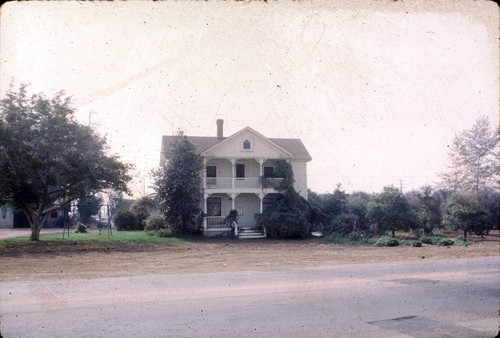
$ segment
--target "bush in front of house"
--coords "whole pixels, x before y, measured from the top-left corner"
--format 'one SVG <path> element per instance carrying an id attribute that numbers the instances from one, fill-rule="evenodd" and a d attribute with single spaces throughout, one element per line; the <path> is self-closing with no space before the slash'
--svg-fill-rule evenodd
<path id="1" fill-rule="evenodd" d="M 153 235 L 158 231 L 162 229 L 167 229 L 166 222 L 167 224 L 166 217 L 162 214 L 158 212 L 150 215 L 145 221 L 145 225 L 144 230 L 149 234 L 153 233 Z"/>
<path id="2" fill-rule="evenodd" d="M 395 246 L 399 246 L 400 244 L 399 240 L 398 240 L 395 238 L 388 236 L 382 236 L 382 237 L 378 239 L 375 243 L 375 246 L 380 246 L 378 247 L 385 246 L 391 246 L 389 247 Z"/>
<path id="3" fill-rule="evenodd" d="M 116 229 L 120 231 L 124 231 L 143 230 L 142 225 L 135 213 L 129 210 L 119 210 L 114 217 L 114 222 Z"/>
<path id="4" fill-rule="evenodd" d="M 304 239 L 308 237 L 310 233 L 310 224 L 302 214 L 297 212 L 279 212 L 275 211 L 256 215 L 257 224 L 262 227 L 265 227 L 268 237 L 274 239 Z"/>
<path id="5" fill-rule="evenodd" d="M 155 232 L 155 236 L 165 238 L 173 237 L 173 233 L 172 230 L 164 228 L 162 229 L 160 229 Z"/>

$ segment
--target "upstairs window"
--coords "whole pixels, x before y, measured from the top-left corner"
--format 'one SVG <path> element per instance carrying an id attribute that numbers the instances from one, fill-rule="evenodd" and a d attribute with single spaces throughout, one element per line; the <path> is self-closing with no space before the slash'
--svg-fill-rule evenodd
<path id="1" fill-rule="evenodd" d="M 243 150 L 251 150 L 251 142 L 249 140 L 245 140 L 243 143 Z"/>
<path id="2" fill-rule="evenodd" d="M 211 178 L 215 178 L 216 176 L 216 166 L 207 166 L 206 169 L 206 177 Z"/>
<path id="3" fill-rule="evenodd" d="M 236 177 L 239 178 L 244 178 L 245 176 L 245 165 L 243 164 L 236 164 Z"/>
<path id="4" fill-rule="evenodd" d="M 274 176 L 274 167 L 264 167 L 264 177 L 269 178 L 273 178 Z"/>

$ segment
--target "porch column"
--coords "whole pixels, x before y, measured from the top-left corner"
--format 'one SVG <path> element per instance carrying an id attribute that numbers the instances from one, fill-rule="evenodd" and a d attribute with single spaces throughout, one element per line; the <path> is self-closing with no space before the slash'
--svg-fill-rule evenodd
<path id="1" fill-rule="evenodd" d="M 259 198 L 259 212 L 262 213 L 263 213 L 263 199 L 267 194 L 266 192 L 262 191 L 257 194 L 257 195 Z"/>
<path id="2" fill-rule="evenodd" d="M 204 156 L 203 158 L 203 174 L 202 181 L 203 187 L 205 190 L 207 186 L 206 183 L 206 176 L 207 178 L 206 169 L 207 160 Z"/>
<path id="3" fill-rule="evenodd" d="M 235 210 L 235 200 L 239 194 L 240 193 L 230 193 L 229 195 L 231 199 L 231 210 Z"/>
<path id="4" fill-rule="evenodd" d="M 262 159 L 258 159 L 259 165 L 260 174 L 259 177 L 262 177 L 263 175 L 263 166 L 264 162 L 268 159 L 264 159 L 260 158 Z"/>
<path id="5" fill-rule="evenodd" d="M 236 159 L 232 158 L 230 160 L 232 167 L 232 175 L 231 188 L 234 189 L 235 183 L 235 175 L 236 175 L 235 171 L 236 171 L 235 169 Z"/>
<path id="6" fill-rule="evenodd" d="M 205 217 L 203 219 L 203 227 L 205 231 L 207 228 L 207 221 L 206 217 L 207 211 L 207 201 L 208 197 L 212 194 L 208 193 L 204 193 L 203 195 L 204 199 L 203 204 L 203 212 Z"/>

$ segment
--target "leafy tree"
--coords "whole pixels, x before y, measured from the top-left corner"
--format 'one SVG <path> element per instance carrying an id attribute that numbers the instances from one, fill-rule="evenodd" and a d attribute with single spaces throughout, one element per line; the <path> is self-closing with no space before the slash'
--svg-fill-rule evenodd
<path id="1" fill-rule="evenodd" d="M 357 231 L 366 232 L 369 230 L 369 223 L 367 217 L 366 219 L 367 205 L 370 200 L 370 195 L 365 192 L 358 191 L 348 195 L 347 199 L 348 213 L 354 217 L 353 231 Z"/>
<path id="2" fill-rule="evenodd" d="M 145 224 L 145 220 L 155 211 L 158 206 L 158 205 L 155 200 L 147 196 L 144 196 L 133 202 L 130 208 L 136 214 L 138 218 L 140 223 L 144 226 Z"/>
<path id="3" fill-rule="evenodd" d="M 73 118 L 74 110 L 71 106 L 70 97 L 65 97 L 63 91 L 48 99 L 43 93 L 28 96 L 25 85 L 21 85 L 18 93 L 11 88 L 0 102 L 0 204 L 8 203 L 20 209 L 25 213 L 32 229 L 30 240 L 39 240 L 39 234 L 47 215 L 77 199 L 88 196 L 89 191 L 97 192 L 109 189 L 128 192 L 126 184 L 131 178 L 127 175 L 129 166 L 120 162 L 117 157 L 106 155 L 106 141 L 95 134 L 89 127 L 80 124 Z"/>
<path id="4" fill-rule="evenodd" d="M 282 182 L 277 188 L 280 193 L 280 195 L 271 208 L 268 208 L 264 213 L 256 215 L 256 220 L 257 226 L 266 228 L 267 233 L 269 238 L 299 238 L 304 239 L 309 236 L 311 229 L 311 222 L 317 215 L 311 207 L 309 203 L 296 192 L 293 185 L 294 181 L 293 170 L 291 165 L 287 160 L 278 160 L 279 176 L 283 178 Z"/>
<path id="5" fill-rule="evenodd" d="M 452 190 L 467 192 L 472 192 L 478 195 L 480 191 L 490 187 L 498 190 L 500 167 L 500 159 L 498 146 L 499 142 L 498 130 L 493 131 L 488 118 L 482 115 L 470 129 L 466 130 L 455 136 L 449 156 L 451 161 L 448 171 L 441 175 L 444 185 Z"/>
<path id="6" fill-rule="evenodd" d="M 490 189 L 481 192 L 478 198 L 479 203 L 484 209 L 487 215 L 487 219 L 486 232 L 488 234 L 490 229 L 500 229 L 500 192 Z"/>
<path id="7" fill-rule="evenodd" d="M 77 203 L 77 207 L 80 219 L 83 224 L 87 224 L 92 216 L 96 215 L 100 212 L 102 202 L 102 198 L 95 196 L 90 196 L 83 198 L 79 198 Z"/>
<path id="8" fill-rule="evenodd" d="M 382 193 L 374 195 L 367 206 L 367 218 L 369 219 L 372 229 L 380 233 L 391 230 L 392 234 L 392 237 L 395 237 L 395 231 L 400 230 L 407 231 L 415 227 L 417 220 L 417 216 L 411 207 L 406 197 L 402 194 L 400 190 L 391 186 L 389 187 L 385 187 Z"/>
<path id="9" fill-rule="evenodd" d="M 488 216 L 487 214 L 480 205 L 476 197 L 472 195 L 467 195 L 458 193 L 454 193 L 451 197 L 444 205 L 443 219 L 443 223 L 446 229 L 454 231 L 458 230 L 462 231 L 465 238 L 468 232 L 473 232 L 476 234 L 482 234 L 486 227 Z"/>
<path id="10" fill-rule="evenodd" d="M 441 227 L 442 218 L 441 209 L 441 205 L 443 201 L 440 193 L 434 192 L 431 186 L 423 186 L 418 190 L 414 190 L 406 194 L 409 202 L 413 209 L 417 213 L 418 221 L 418 227 L 424 230 L 425 235 L 432 233 L 433 229 Z"/>
<path id="11" fill-rule="evenodd" d="M 122 209 L 117 212 L 114 217 L 114 222 L 116 229 L 120 231 L 124 231 L 143 230 L 143 227 L 137 216 L 133 211 L 129 210 L 124 210 Z"/>
<path id="12" fill-rule="evenodd" d="M 184 235 L 194 232 L 197 223 L 196 216 L 201 213 L 199 205 L 200 201 L 200 188 L 201 182 L 200 173 L 202 169 L 202 164 L 201 157 L 197 155 L 195 147 L 181 131 L 178 135 L 171 143 L 168 162 L 161 168 L 154 172 L 155 189 L 162 202 L 162 207 L 169 226 L 175 235 Z"/>

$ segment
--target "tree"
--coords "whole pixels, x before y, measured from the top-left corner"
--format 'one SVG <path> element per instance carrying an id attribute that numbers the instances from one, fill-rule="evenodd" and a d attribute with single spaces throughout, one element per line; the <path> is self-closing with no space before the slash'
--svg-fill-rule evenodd
<path id="1" fill-rule="evenodd" d="M 256 214 L 256 220 L 257 226 L 266 228 L 267 236 L 271 238 L 295 238 L 306 239 L 310 234 L 311 228 L 311 224 L 318 216 L 317 212 L 312 208 L 308 202 L 297 193 L 293 185 L 295 181 L 291 164 L 285 160 L 279 160 L 277 166 L 280 170 L 277 170 L 279 177 L 284 178 L 277 188 L 280 193 L 280 195 L 274 203 L 272 207 L 269 208 L 261 214 Z"/>
<path id="2" fill-rule="evenodd" d="M 488 217 L 487 213 L 483 210 L 475 196 L 456 193 L 451 196 L 451 198 L 444 204 L 443 219 L 443 223 L 446 229 L 454 231 L 459 230 L 463 231 L 464 237 L 466 237 L 468 232 L 473 232 L 478 235 L 483 233 L 486 228 Z"/>
<path id="3" fill-rule="evenodd" d="M 451 164 L 446 172 L 440 175 L 444 185 L 452 190 L 466 192 L 471 192 L 478 196 L 480 191 L 490 187 L 498 190 L 500 168 L 499 153 L 498 145 L 499 141 L 498 130 L 493 131 L 488 118 L 482 115 L 470 129 L 466 130 L 455 136 L 449 156 L 450 156 Z"/>
<path id="4" fill-rule="evenodd" d="M 442 220 L 441 207 L 442 201 L 441 194 L 434 192 L 431 186 L 423 186 L 418 190 L 414 190 L 406 194 L 409 202 L 415 212 L 417 213 L 419 228 L 423 229 L 424 233 L 431 234 L 434 228 L 440 228 Z"/>
<path id="5" fill-rule="evenodd" d="M 95 196 L 91 196 L 83 198 L 79 198 L 77 203 L 77 207 L 81 223 L 87 224 L 92 216 L 97 215 L 101 209 L 102 202 L 102 198 Z"/>
<path id="6" fill-rule="evenodd" d="M 370 195 L 365 192 L 358 191 L 348 195 L 348 206 L 349 214 L 353 215 L 354 219 L 354 226 L 353 231 L 357 231 L 366 232 L 369 230 L 369 226 L 367 218 L 366 219 L 367 205 L 370 200 Z"/>
<path id="7" fill-rule="evenodd" d="M 400 230 L 407 231 L 415 227 L 417 220 L 417 216 L 411 207 L 406 197 L 402 194 L 400 190 L 391 186 L 389 187 L 385 187 L 382 193 L 374 195 L 367 206 L 367 217 L 371 225 L 372 229 L 380 233 L 390 230 L 392 233 L 392 237 L 395 237 L 395 231 Z"/>
<path id="8" fill-rule="evenodd" d="M 11 87 L 4 98 L 0 102 L 0 204 L 8 203 L 22 210 L 26 215 L 32 230 L 30 240 L 39 240 L 39 234 L 47 215 L 77 199 L 89 196 L 89 191 L 96 192 L 107 190 L 128 191 L 126 183 L 131 179 L 127 174 L 129 166 L 120 162 L 117 156 L 107 156 L 106 140 L 95 134 L 91 128 L 80 124 L 74 118 L 74 110 L 69 99 L 61 91 L 52 98 L 48 98 L 42 93 L 28 97 L 25 85 L 21 85 L 18 93 Z"/>
<path id="9" fill-rule="evenodd" d="M 196 228 L 196 218 L 201 212 L 200 205 L 200 188 L 201 182 L 200 173 L 202 169 L 202 162 L 201 157 L 197 155 L 195 146 L 191 143 L 183 132 L 179 132 L 178 136 L 171 143 L 169 151 L 169 159 L 164 166 L 153 173 L 155 189 L 162 202 L 162 208 L 170 228 L 175 235 L 183 235 L 192 233 Z"/>
<path id="10" fill-rule="evenodd" d="M 155 200 L 147 196 L 144 196 L 133 202 L 130 208 L 136 214 L 138 218 L 143 227 L 145 225 L 145 221 L 156 209 L 158 205 L 157 204 Z"/>

